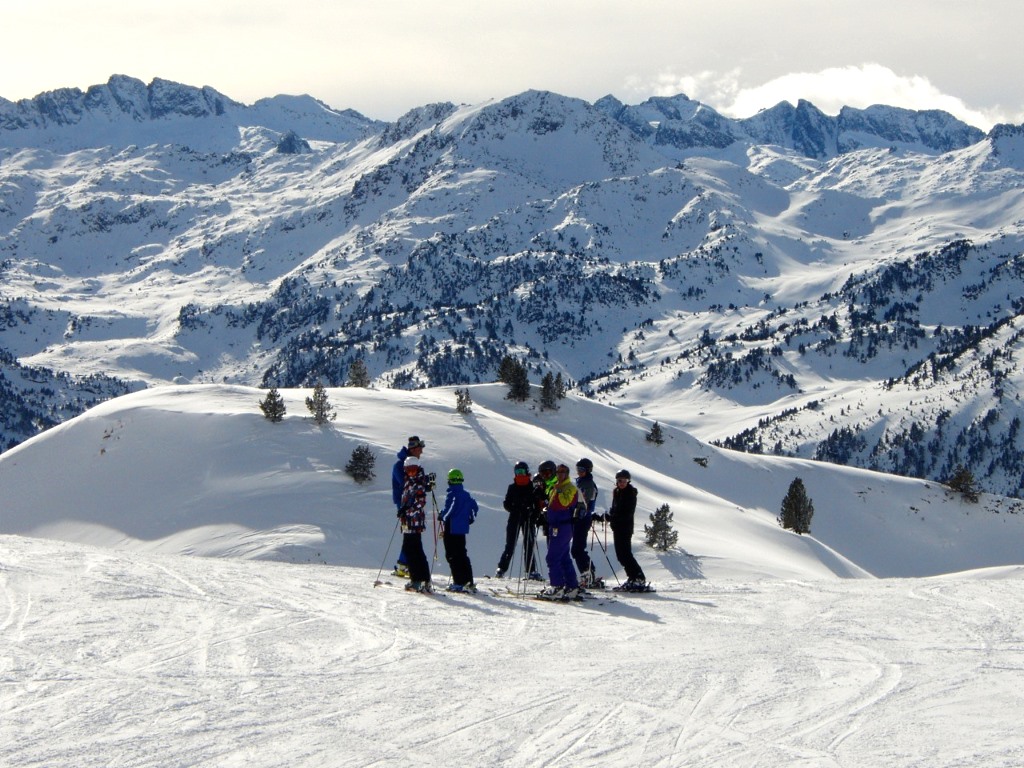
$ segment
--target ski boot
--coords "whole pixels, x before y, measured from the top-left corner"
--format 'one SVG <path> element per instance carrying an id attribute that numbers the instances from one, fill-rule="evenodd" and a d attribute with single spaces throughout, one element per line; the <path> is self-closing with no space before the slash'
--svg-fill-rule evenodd
<path id="1" fill-rule="evenodd" d="M 549 587 L 543 590 L 536 595 L 538 599 L 551 601 L 560 600 L 564 590 L 562 587 L 549 586 Z"/>

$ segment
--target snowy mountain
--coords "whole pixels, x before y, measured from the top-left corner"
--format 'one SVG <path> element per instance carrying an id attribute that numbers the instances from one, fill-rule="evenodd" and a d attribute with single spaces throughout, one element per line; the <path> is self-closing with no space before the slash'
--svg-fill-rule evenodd
<path id="1" fill-rule="evenodd" d="M 1014 722 L 1020 697 L 1022 502 L 983 494 L 976 504 L 934 483 L 822 463 L 720 450 L 666 425 L 661 446 L 645 440 L 650 421 L 570 393 L 555 411 L 507 400 L 504 385 L 471 386 L 472 412 L 458 414 L 453 390 L 327 389 L 337 420 L 318 428 L 304 407 L 308 390 L 282 390 L 288 413 L 279 425 L 264 419 L 257 405 L 263 391 L 239 385 L 160 386 L 113 399 L 0 454 L 0 588 L 6 608 L 0 614 L 0 762 L 6 765 L 248 766 L 435 765 L 767 765 L 1017 765 L 1024 753 Z M 637 595 L 604 594 L 579 604 L 551 604 L 516 595 L 518 580 L 488 579 L 502 546 L 506 516 L 500 505 L 515 461 L 574 460 L 591 456 L 604 510 L 615 470 L 628 467 L 640 492 L 634 548 L 657 593 Z M 480 594 L 423 596 L 404 592 L 398 579 L 379 575 L 395 558 L 389 466 L 410 430 L 426 439 L 425 467 L 439 475 L 457 465 L 482 510 L 467 539 Z M 793 477 L 802 477 L 815 508 L 809 536 L 783 531 L 774 518 Z M 662 553 L 645 546 L 642 525 L 660 503 L 670 505 L 679 546 Z M 354 448 L 368 445 L 377 459 L 375 480 L 359 485 L 342 470 Z M 613 583 L 621 573 L 599 526 L 590 550 L 601 575 Z M 431 567 L 440 588 L 448 573 L 441 544 Z"/>
<path id="2" fill-rule="evenodd" d="M 407 388 L 492 381 L 504 355 L 524 358 L 537 381 L 545 371 L 561 373 L 584 394 L 732 448 L 829 461 L 944 480 L 961 464 L 990 492 L 1021 496 L 1020 335 L 1024 137 L 1019 126 L 998 126 L 986 135 L 946 114 L 879 106 L 827 116 L 805 101 L 734 121 L 683 95 L 628 107 L 609 96 L 593 104 L 547 92 L 530 92 L 479 105 L 428 104 L 388 125 L 302 97 L 275 97 L 244 107 L 212 89 L 118 77 L 86 91 L 63 90 L 0 106 L 0 342 L 13 366 L 100 381 L 109 393 L 175 381 L 291 386 L 344 383 L 352 361 L 363 359 L 378 386 Z M 5 444 L 32 433 L 6 428 Z M 7 388 L 21 413 L 17 383 Z"/>

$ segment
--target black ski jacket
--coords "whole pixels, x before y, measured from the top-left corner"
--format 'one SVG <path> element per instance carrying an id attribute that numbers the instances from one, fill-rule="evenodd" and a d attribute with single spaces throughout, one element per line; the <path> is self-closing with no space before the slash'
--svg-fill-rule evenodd
<path id="1" fill-rule="evenodd" d="M 632 527 L 637 503 L 637 489 L 628 483 L 624 488 L 614 488 L 612 495 L 612 502 L 608 514 L 608 520 L 613 527 Z"/>
<path id="2" fill-rule="evenodd" d="M 508 487 L 503 504 L 504 509 L 510 514 L 518 515 L 521 520 L 531 521 L 536 503 L 535 491 L 532 483 L 521 485 L 512 482 Z"/>

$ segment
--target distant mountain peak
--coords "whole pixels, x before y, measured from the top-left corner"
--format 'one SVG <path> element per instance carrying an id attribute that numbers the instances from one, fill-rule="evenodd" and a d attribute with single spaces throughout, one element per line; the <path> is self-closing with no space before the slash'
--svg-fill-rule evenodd
<path id="1" fill-rule="evenodd" d="M 928 152 L 945 152 L 975 144 L 985 136 L 983 132 L 940 110 L 917 111 L 879 105 L 863 109 L 844 107 L 837 116 L 829 116 L 808 100 L 799 99 L 796 105 L 783 101 L 748 118 L 736 119 L 725 117 L 709 106 L 681 94 L 671 97 L 653 97 L 638 105 L 628 106 L 611 95 L 594 102 L 594 107 L 626 126 L 639 136 L 671 154 L 674 149 L 686 153 L 703 148 L 724 148 L 737 141 L 774 145 L 793 150 L 812 158 L 823 159 L 868 146 L 900 145 Z"/>
<path id="2" fill-rule="evenodd" d="M 16 102 L 0 100 L 0 146 L 17 146 L 34 143 L 62 150 L 117 144 L 128 144 L 181 139 L 182 133 L 173 123 L 180 120 L 207 124 L 204 129 L 188 131 L 190 147 L 213 151 L 228 151 L 236 143 L 239 128 L 256 125 L 284 134 L 291 131 L 304 138 L 338 142 L 351 142 L 383 128 L 384 123 L 368 119 L 353 110 L 336 111 L 310 96 L 278 96 L 260 100 L 250 107 L 233 100 L 209 86 L 195 87 L 156 77 L 148 85 L 138 79 L 123 75 L 113 75 L 106 84 L 91 86 L 84 92 L 77 88 L 56 89 Z"/>
<path id="3" fill-rule="evenodd" d="M 31 99 L 22 100 L 14 104 L 0 101 L 0 129 L 5 130 L 76 125 L 88 116 L 103 116 L 109 119 L 127 117 L 137 121 L 163 118 L 168 116 L 201 117 L 221 115 L 230 107 L 242 106 L 208 86 L 198 88 L 155 77 L 148 86 L 140 80 L 122 75 L 113 75 L 105 85 L 93 85 L 84 92 L 77 88 L 66 88 L 45 92 Z"/>

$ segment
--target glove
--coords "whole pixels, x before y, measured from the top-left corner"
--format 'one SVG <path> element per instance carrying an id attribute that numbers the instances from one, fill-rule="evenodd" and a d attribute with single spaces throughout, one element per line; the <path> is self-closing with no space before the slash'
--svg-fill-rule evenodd
<path id="1" fill-rule="evenodd" d="M 592 516 L 592 520 L 596 522 L 602 522 L 606 519 L 604 515 L 603 515 L 596 514 Z"/>
<path id="2" fill-rule="evenodd" d="M 398 519 L 402 519 L 404 515 L 403 510 L 398 508 L 396 516 Z"/>

